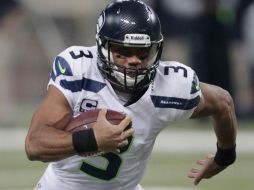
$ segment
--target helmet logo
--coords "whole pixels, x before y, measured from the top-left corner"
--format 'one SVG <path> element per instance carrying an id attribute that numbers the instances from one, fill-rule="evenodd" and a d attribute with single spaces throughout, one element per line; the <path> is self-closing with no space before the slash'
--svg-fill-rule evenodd
<path id="1" fill-rule="evenodd" d="M 142 44 L 147 45 L 151 45 L 150 36 L 149 36 L 145 34 L 126 34 L 124 37 L 124 43 L 131 44 L 135 44 L 140 45 L 140 44 L 144 45 Z"/>

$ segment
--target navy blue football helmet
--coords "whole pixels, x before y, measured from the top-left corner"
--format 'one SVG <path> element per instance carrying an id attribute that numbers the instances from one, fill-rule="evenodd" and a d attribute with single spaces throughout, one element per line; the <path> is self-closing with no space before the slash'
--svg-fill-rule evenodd
<path id="1" fill-rule="evenodd" d="M 148 86 L 154 78 L 156 73 L 156 67 L 158 66 L 158 62 L 161 56 L 163 44 L 163 37 L 161 33 L 161 25 L 158 17 L 150 7 L 140 0 L 117 0 L 105 7 L 100 15 L 97 24 L 96 40 L 98 51 L 98 65 L 99 69 L 105 78 L 113 85 L 128 92 L 140 91 Z M 146 68 L 126 68 L 115 63 L 112 57 L 112 45 L 122 46 L 125 48 L 131 47 L 140 48 L 146 48 L 149 50 L 148 63 Z"/>

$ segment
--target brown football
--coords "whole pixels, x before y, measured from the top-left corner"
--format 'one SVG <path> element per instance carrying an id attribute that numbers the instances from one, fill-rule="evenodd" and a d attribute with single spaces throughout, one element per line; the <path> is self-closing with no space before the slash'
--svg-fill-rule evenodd
<path id="1" fill-rule="evenodd" d="M 88 128 L 92 128 L 97 119 L 99 112 L 102 109 L 94 109 L 94 110 L 83 112 L 79 115 L 75 117 L 74 116 L 65 129 L 65 131 L 73 131 L 71 132 L 78 131 L 88 129 Z M 126 116 L 124 113 L 111 110 L 107 110 L 106 117 L 109 122 L 115 125 L 119 124 Z M 127 128 L 131 127 L 132 126 L 128 126 Z"/>

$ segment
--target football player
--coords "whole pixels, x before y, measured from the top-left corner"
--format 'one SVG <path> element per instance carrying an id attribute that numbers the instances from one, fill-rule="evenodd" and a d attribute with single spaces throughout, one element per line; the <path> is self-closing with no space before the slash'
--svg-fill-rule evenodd
<path id="1" fill-rule="evenodd" d="M 176 121 L 208 116 L 212 116 L 214 122 L 213 126 L 217 137 L 217 153 L 197 162 L 203 166 L 199 169 L 192 168 L 188 175 L 197 184 L 204 178 L 210 178 L 223 170 L 236 160 L 236 137 L 237 125 L 233 102 L 229 93 L 219 87 L 199 82 L 198 78 L 191 68 L 176 61 L 160 61 L 163 45 L 163 38 L 159 19 L 152 9 L 147 5 L 139 0 L 117 0 L 107 6 L 100 15 L 97 23 L 96 46 L 91 47 L 75 46 L 67 48 L 55 58 L 46 96 L 42 103 L 34 114 L 31 123 L 25 142 L 26 152 L 30 160 L 37 160 L 45 162 L 50 162 L 45 172 L 37 184 L 36 189 L 47 190 L 68 190 L 72 189 L 79 190 L 141 190 L 142 188 L 139 184 L 145 172 L 157 135 L 164 129 Z M 71 118 L 81 113 L 98 108 L 102 109 L 93 128 L 73 133 L 64 130 Z M 128 116 L 117 126 L 110 124 L 105 117 L 107 109 L 125 112 Z M 105 152 L 103 154 L 85 157 L 81 155 L 87 152 L 97 150 Z M 133 128 L 125 130 L 131 120 Z"/>

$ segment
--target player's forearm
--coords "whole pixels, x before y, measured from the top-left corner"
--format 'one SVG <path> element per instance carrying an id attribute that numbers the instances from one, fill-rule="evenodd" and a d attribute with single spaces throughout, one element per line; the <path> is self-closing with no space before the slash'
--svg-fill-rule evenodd
<path id="1" fill-rule="evenodd" d="M 214 127 L 218 142 L 218 146 L 225 149 L 230 148 L 234 146 L 236 142 L 237 128 L 237 122 L 235 114 L 234 106 L 233 101 L 231 97 L 228 93 L 225 93 L 225 96 L 219 107 L 217 112 L 213 115 L 214 123 Z"/>
<path id="2" fill-rule="evenodd" d="M 30 131 L 27 136 L 25 146 L 27 155 L 30 160 L 37 160 L 45 162 L 54 161 L 60 160 L 66 158 L 75 154 L 75 152 L 72 143 L 72 137 L 71 133 L 67 132 L 51 127 L 45 126 L 41 126 L 38 130 L 34 131 Z"/>

